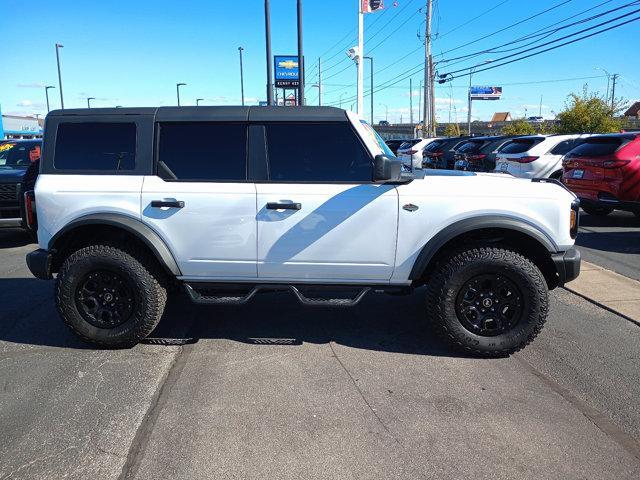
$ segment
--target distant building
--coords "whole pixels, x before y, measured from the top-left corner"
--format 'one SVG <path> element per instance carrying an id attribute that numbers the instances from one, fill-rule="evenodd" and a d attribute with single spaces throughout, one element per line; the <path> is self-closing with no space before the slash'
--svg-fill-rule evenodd
<path id="1" fill-rule="evenodd" d="M 0 113 L 0 140 L 9 139 L 25 139 L 42 138 L 43 131 L 44 119 L 37 119 L 36 117 L 26 116 L 5 115 Z"/>
<path id="2" fill-rule="evenodd" d="M 640 101 L 636 101 L 624 114 L 624 116 L 627 117 L 631 118 L 640 119 Z"/>
<path id="3" fill-rule="evenodd" d="M 492 123 L 497 122 L 508 122 L 512 120 L 512 118 L 510 112 L 495 112 L 493 116 L 491 121 Z"/>

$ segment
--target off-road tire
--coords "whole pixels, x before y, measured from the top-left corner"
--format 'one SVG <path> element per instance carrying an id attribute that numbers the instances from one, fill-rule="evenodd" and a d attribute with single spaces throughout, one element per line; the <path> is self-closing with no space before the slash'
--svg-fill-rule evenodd
<path id="1" fill-rule="evenodd" d="M 133 346 L 150 334 L 161 319 L 167 298 L 164 274 L 150 257 L 144 252 L 111 245 L 94 245 L 80 249 L 69 256 L 64 262 L 57 276 L 55 293 L 57 309 L 65 324 L 82 339 L 97 346 L 109 348 L 125 348 Z M 113 328 L 99 328 L 85 319 L 79 310 L 76 301 L 76 289 L 86 275 L 97 270 L 111 271 L 130 281 L 134 298 L 132 313 L 124 323 Z"/>
<path id="2" fill-rule="evenodd" d="M 605 207 L 586 205 L 582 205 L 581 207 L 588 215 L 603 217 L 608 215 L 614 211 L 614 209 L 610 207 Z"/>
<path id="3" fill-rule="evenodd" d="M 454 252 L 439 261 L 427 282 L 427 313 L 436 332 L 447 342 L 456 349 L 474 355 L 488 357 L 505 357 L 525 347 L 536 337 L 543 327 L 548 314 L 548 291 L 544 276 L 536 265 L 522 255 L 507 248 L 480 246 Z M 466 328 L 458 317 L 456 306 L 458 295 L 464 284 L 477 276 L 494 273 L 500 275 L 510 280 L 520 289 L 523 301 L 521 314 L 517 323 L 509 330 L 496 336 L 480 336 Z"/>

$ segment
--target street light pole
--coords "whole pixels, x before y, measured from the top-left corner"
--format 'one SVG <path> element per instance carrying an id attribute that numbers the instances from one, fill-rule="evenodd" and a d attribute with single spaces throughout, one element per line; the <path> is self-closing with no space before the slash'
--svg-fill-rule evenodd
<path id="1" fill-rule="evenodd" d="M 369 56 L 365 56 L 364 59 L 370 60 L 370 105 L 371 125 L 375 124 L 374 123 L 374 61 L 373 57 Z"/>
<path id="2" fill-rule="evenodd" d="M 176 84 L 177 98 L 177 105 L 180 106 L 180 86 L 185 86 L 188 84 L 184 83 L 178 83 Z"/>
<path id="3" fill-rule="evenodd" d="M 197 98 L 196 101 L 196 106 L 199 106 L 199 102 L 205 100 L 202 98 Z"/>
<path id="4" fill-rule="evenodd" d="M 63 45 L 57 43 L 55 44 L 56 52 L 57 67 L 59 84 L 60 97 L 61 105 L 61 109 L 64 109 L 63 91 L 62 87 L 61 72 L 60 62 L 59 51 L 60 48 L 63 48 Z"/>
<path id="5" fill-rule="evenodd" d="M 266 54 L 267 76 L 267 104 L 271 106 L 274 104 L 273 99 L 272 69 L 271 37 L 270 18 L 270 4 L 269 0 L 265 0 L 265 24 L 266 46 Z"/>
<path id="6" fill-rule="evenodd" d="M 617 80 L 619 76 L 619 74 L 612 74 L 612 87 L 611 100 L 611 104 L 612 116 L 615 112 L 614 113 L 615 106 L 615 91 Z"/>
<path id="7" fill-rule="evenodd" d="M 245 103 L 244 96 L 244 91 L 243 70 L 243 47 L 239 46 L 241 47 L 238 47 L 239 54 L 240 68 L 240 73 L 241 95 L 241 104 L 243 107 Z"/>
<path id="8" fill-rule="evenodd" d="M 48 93 L 48 89 L 51 89 L 56 87 L 54 86 L 45 86 L 45 94 L 46 98 L 47 112 L 51 111 L 50 110 L 50 106 Z"/>
<path id="9" fill-rule="evenodd" d="M 91 106 L 90 101 L 95 99 L 95 97 L 88 97 L 87 100 L 87 108 L 89 108 L 90 110 Z"/>
<path id="10" fill-rule="evenodd" d="M 304 61 L 303 46 L 303 33 L 302 10 L 302 0 L 297 0 L 297 13 L 298 35 L 298 57 L 299 79 L 299 84 L 298 88 L 299 94 L 299 100 L 298 104 L 303 106 L 305 103 L 304 91 L 305 77 Z"/>
<path id="11" fill-rule="evenodd" d="M 607 78 L 607 82 L 606 93 L 605 102 L 608 102 L 609 98 L 609 89 L 610 85 L 611 75 L 608 71 L 603 68 L 595 66 L 594 69 L 604 72 Z"/>
<path id="12" fill-rule="evenodd" d="M 322 106 L 322 72 L 321 63 L 321 59 L 319 56 L 318 61 L 318 106 Z"/>

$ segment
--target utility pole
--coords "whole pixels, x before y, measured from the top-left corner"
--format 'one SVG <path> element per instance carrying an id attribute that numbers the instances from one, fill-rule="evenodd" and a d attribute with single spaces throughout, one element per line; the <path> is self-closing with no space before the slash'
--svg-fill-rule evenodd
<path id="1" fill-rule="evenodd" d="M 47 112 L 51 111 L 50 110 L 50 106 L 48 92 L 49 89 L 56 88 L 53 86 L 45 86 L 45 94 L 46 98 Z"/>
<path id="2" fill-rule="evenodd" d="M 364 92 L 363 86 L 364 76 L 363 71 L 364 65 L 364 15 L 362 9 L 362 4 L 361 0 L 358 0 L 358 51 L 356 59 L 357 63 L 357 114 L 364 118 L 363 104 L 364 102 L 363 98 Z"/>
<path id="3" fill-rule="evenodd" d="M 423 85 L 423 81 L 421 80 L 420 82 L 418 100 L 419 100 L 418 111 L 418 123 L 420 122 L 420 118 L 422 114 L 422 97 Z M 423 129 L 424 127 L 424 121 L 423 123 Z"/>
<path id="4" fill-rule="evenodd" d="M 303 33 L 302 10 L 302 0 L 297 0 L 297 13 L 298 35 L 298 56 L 299 78 L 298 94 L 299 100 L 298 105 L 304 106 L 305 102 L 304 90 L 305 80 L 304 62 L 303 45 Z"/>
<path id="5" fill-rule="evenodd" d="M 410 122 L 412 126 L 414 124 L 413 119 L 413 114 L 412 89 L 412 80 L 410 77 L 410 81 L 409 86 L 410 87 L 409 91 L 410 111 Z"/>
<path id="6" fill-rule="evenodd" d="M 615 104 L 615 95 L 616 83 L 619 76 L 620 75 L 616 73 L 611 76 L 612 80 L 611 102 L 611 104 L 612 116 L 615 112 L 614 113 Z"/>
<path id="7" fill-rule="evenodd" d="M 374 119 L 374 61 L 373 57 L 367 56 L 362 58 L 370 60 L 370 106 L 371 126 L 374 122 L 373 117 Z"/>
<path id="8" fill-rule="evenodd" d="M 431 114 L 430 123 L 431 128 L 430 133 L 430 137 L 436 137 L 436 121 L 435 98 L 435 77 L 434 66 L 433 62 L 432 55 L 429 55 L 430 79 L 430 116 Z"/>
<path id="9" fill-rule="evenodd" d="M 539 112 L 539 116 L 542 117 L 542 106 L 543 96 L 542 93 L 540 99 Z"/>
<path id="10" fill-rule="evenodd" d="M 59 48 L 63 48 L 63 45 L 57 43 L 55 44 L 56 52 L 57 68 L 58 74 L 59 86 L 61 105 L 61 109 L 64 109 L 63 90 L 62 88 L 61 71 L 59 53 Z"/>
<path id="11" fill-rule="evenodd" d="M 244 95 L 244 91 L 243 70 L 243 47 L 239 46 L 241 47 L 238 47 L 239 54 L 240 68 L 240 74 L 241 96 L 241 105 L 244 106 L 245 104 Z"/>
<path id="12" fill-rule="evenodd" d="M 322 106 L 322 74 L 321 63 L 321 59 L 319 56 L 318 61 L 318 106 Z"/>
<path id="13" fill-rule="evenodd" d="M 270 18 L 270 5 L 269 0 L 265 0 L 265 24 L 266 46 L 266 54 L 267 76 L 267 104 L 270 106 L 274 104 L 273 99 L 272 69 L 271 37 Z"/>
<path id="14" fill-rule="evenodd" d="M 427 0 L 426 7 L 425 47 L 424 88 L 423 116 L 422 137 L 427 138 L 431 130 L 431 120 L 430 109 L 431 103 L 430 99 L 431 85 L 431 66 L 430 62 L 431 52 L 431 28 L 432 0 Z"/>

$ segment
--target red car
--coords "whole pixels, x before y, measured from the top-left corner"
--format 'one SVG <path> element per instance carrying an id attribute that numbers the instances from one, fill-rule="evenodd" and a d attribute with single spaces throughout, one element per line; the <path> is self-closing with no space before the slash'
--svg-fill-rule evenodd
<path id="1" fill-rule="evenodd" d="M 580 199 L 582 207 L 586 214 L 604 216 L 616 209 L 631 211 L 640 217 L 640 132 L 598 135 L 586 138 L 584 142 L 566 154 L 563 164 L 563 181 Z"/>

